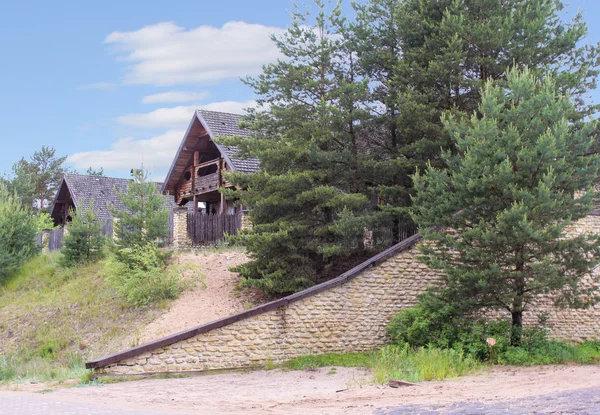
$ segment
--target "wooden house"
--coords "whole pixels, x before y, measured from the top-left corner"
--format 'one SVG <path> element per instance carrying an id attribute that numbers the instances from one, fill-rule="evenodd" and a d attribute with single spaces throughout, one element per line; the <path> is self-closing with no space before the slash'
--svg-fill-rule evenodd
<path id="1" fill-rule="evenodd" d="M 197 110 L 193 117 L 177 152 L 162 189 L 163 193 L 174 195 L 176 205 L 182 206 L 191 202 L 191 210 L 196 212 L 200 209 L 209 214 L 230 214 L 237 213 L 232 201 L 226 201 L 224 197 L 219 191 L 220 187 L 228 188 L 233 186 L 225 178 L 223 172 L 232 171 L 246 173 L 253 173 L 259 171 L 259 162 L 257 158 L 243 159 L 236 157 L 238 151 L 236 147 L 220 145 L 213 140 L 220 136 L 238 136 L 247 137 L 249 132 L 239 127 L 240 119 L 239 115 L 203 110 Z"/>
<path id="2" fill-rule="evenodd" d="M 125 209 L 117 194 L 126 192 L 131 179 L 114 178 L 101 176 L 94 176 L 75 174 L 66 174 L 63 179 L 55 197 L 50 213 L 56 226 L 61 226 L 69 222 L 71 209 L 78 211 L 86 211 L 92 202 L 97 218 L 104 223 L 109 222 L 112 218 L 110 206 L 114 206 L 118 210 L 123 210 Z M 165 202 L 171 211 L 174 206 L 172 201 L 172 197 L 165 196 Z M 162 187 L 163 183 L 156 183 L 159 189 Z"/>

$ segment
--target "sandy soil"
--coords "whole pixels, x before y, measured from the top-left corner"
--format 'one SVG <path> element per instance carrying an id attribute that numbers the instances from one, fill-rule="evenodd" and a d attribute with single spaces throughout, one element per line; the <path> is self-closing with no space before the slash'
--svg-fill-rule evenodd
<path id="1" fill-rule="evenodd" d="M 206 375 L 175 379 L 150 379 L 112 384 L 96 387 L 64 389 L 45 394 L 47 398 L 67 401 L 100 404 L 113 408 L 150 409 L 164 413 L 191 414 L 301 414 L 305 415 L 328 414 L 372 414 L 374 409 L 390 406 L 417 404 L 431 405 L 470 401 L 498 402 L 547 394 L 600 386 L 600 365 L 588 366 L 551 366 L 528 368 L 503 367 L 458 379 L 439 382 L 425 382 L 414 386 L 396 389 L 372 384 L 370 372 L 365 369 L 339 368 L 332 375 L 329 367 L 313 371 L 295 371 L 287 372 L 279 370 Z"/>
<path id="2" fill-rule="evenodd" d="M 239 275 L 231 272 L 227 268 L 249 261 L 244 253 L 233 251 L 218 253 L 187 253 L 180 255 L 179 262 L 186 264 L 191 264 L 198 267 L 198 271 L 204 276 L 204 284 L 199 283 L 195 288 L 182 294 L 177 300 L 172 303 L 168 311 L 160 316 L 143 329 L 139 335 L 139 342 L 143 343 L 205 323 L 237 313 L 244 310 L 246 301 L 244 297 L 235 295 L 236 287 L 239 280 Z"/>

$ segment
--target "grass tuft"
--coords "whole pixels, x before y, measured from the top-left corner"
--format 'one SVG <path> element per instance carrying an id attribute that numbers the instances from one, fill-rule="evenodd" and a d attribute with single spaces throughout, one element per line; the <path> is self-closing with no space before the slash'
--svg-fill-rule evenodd
<path id="1" fill-rule="evenodd" d="M 410 382 L 416 382 L 432 380 L 441 380 L 465 375 L 479 370 L 485 366 L 476 360 L 457 351 L 428 348 L 414 350 L 406 346 L 402 347 L 396 346 L 387 346 L 377 351 L 362 353 L 332 354 L 302 356 L 286 362 L 282 366 L 295 370 L 309 370 L 313 368 L 333 366 L 352 367 L 364 367 L 372 369 L 374 381 L 380 384 L 386 383 L 390 380 L 402 380 Z"/>

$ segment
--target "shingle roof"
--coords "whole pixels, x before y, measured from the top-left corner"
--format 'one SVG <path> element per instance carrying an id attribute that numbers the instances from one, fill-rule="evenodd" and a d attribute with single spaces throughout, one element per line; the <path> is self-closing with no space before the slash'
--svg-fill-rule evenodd
<path id="1" fill-rule="evenodd" d="M 76 174 L 66 174 L 64 178 L 76 205 L 77 209 L 84 211 L 89 207 L 90 201 L 93 201 L 94 207 L 98 219 L 105 220 L 112 218 L 109 207 L 111 205 L 120 211 L 126 210 L 118 197 L 119 192 L 126 192 L 131 179 L 113 178 L 101 176 L 92 176 Z M 175 205 L 172 196 L 164 195 L 165 201 L 171 210 Z M 159 189 L 162 187 L 162 183 L 156 183 Z"/>
<path id="2" fill-rule="evenodd" d="M 240 128 L 241 115 L 205 110 L 198 110 L 198 114 L 205 122 L 210 131 L 211 138 L 215 139 L 220 136 L 233 136 L 250 137 L 251 133 L 246 129 Z M 239 150 L 236 146 L 229 146 L 217 145 L 230 159 L 235 171 L 246 173 L 253 173 L 259 171 L 259 162 L 258 158 L 253 158 L 243 159 L 235 157 Z"/>

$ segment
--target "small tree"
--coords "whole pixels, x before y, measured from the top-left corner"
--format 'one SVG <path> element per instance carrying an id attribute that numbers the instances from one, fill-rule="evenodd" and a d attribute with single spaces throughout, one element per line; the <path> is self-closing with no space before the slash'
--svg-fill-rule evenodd
<path id="1" fill-rule="evenodd" d="M 102 257 L 102 249 L 105 243 L 105 238 L 102 234 L 102 229 L 103 225 L 97 219 L 93 203 L 91 201 L 89 207 L 82 212 L 77 212 L 71 211 L 70 214 L 73 219 L 71 223 L 68 227 L 68 231 L 63 238 L 63 246 L 61 250 L 62 257 L 60 263 L 64 266 L 71 266 L 75 264 L 94 261 Z"/>
<path id="2" fill-rule="evenodd" d="M 431 267 L 445 270 L 446 295 L 469 312 L 489 308 L 506 310 L 511 313 L 513 327 L 522 327 L 523 314 L 537 295 L 555 293 L 560 304 L 579 307 L 598 300 L 592 293 L 599 287 L 595 278 L 582 285 L 582 278 L 590 273 L 597 264 L 600 253 L 600 234 L 567 235 L 567 227 L 575 220 L 585 217 L 591 211 L 594 194 L 592 186 L 598 172 L 598 158 L 584 156 L 593 141 L 595 122 L 569 122 L 576 108 L 567 96 L 558 94 L 555 82 L 550 78 L 540 82 L 526 69 L 521 73 L 515 70 L 508 72 L 506 89 L 491 82 L 486 83 L 478 113 L 467 121 L 450 116 L 443 118 L 444 126 L 456 142 L 457 154 L 445 153 L 444 158 L 449 170 L 444 171 L 429 167 L 425 174 L 415 174 L 414 219 L 420 226 L 425 239 L 431 242 L 423 245 L 424 260 Z M 513 344 L 519 343 L 519 330 L 514 330 Z"/>
<path id="3" fill-rule="evenodd" d="M 144 245 L 169 236 L 169 212 L 165 198 L 160 193 L 155 183 L 149 182 L 147 172 L 134 170 L 134 179 L 129 185 L 125 193 L 118 192 L 118 197 L 126 210 L 118 210 L 113 207 L 111 209 L 112 214 L 115 219 L 114 224 L 115 241 L 114 246 L 119 249 L 136 245 Z"/>
<path id="4" fill-rule="evenodd" d="M 23 202 L 26 207 L 35 207 L 38 212 L 47 212 L 49 206 L 67 170 L 64 166 L 67 156 L 57 157 L 56 150 L 52 147 L 42 146 L 41 150 L 35 152 L 29 161 L 24 158 L 15 163 L 12 168 L 12 177 L 4 180 L 10 192 L 16 194 Z"/>
<path id="5" fill-rule="evenodd" d="M 36 238 L 38 231 L 38 220 L 30 209 L 24 206 L 20 200 L 15 196 L 11 195 L 5 187 L 0 184 L 0 283 L 19 269 L 25 261 L 39 251 L 39 247 L 36 246 Z"/>
<path id="6" fill-rule="evenodd" d="M 104 176 L 104 171 L 102 167 L 98 170 L 94 169 L 90 166 L 87 170 L 86 173 L 87 175 L 100 177 Z"/>

